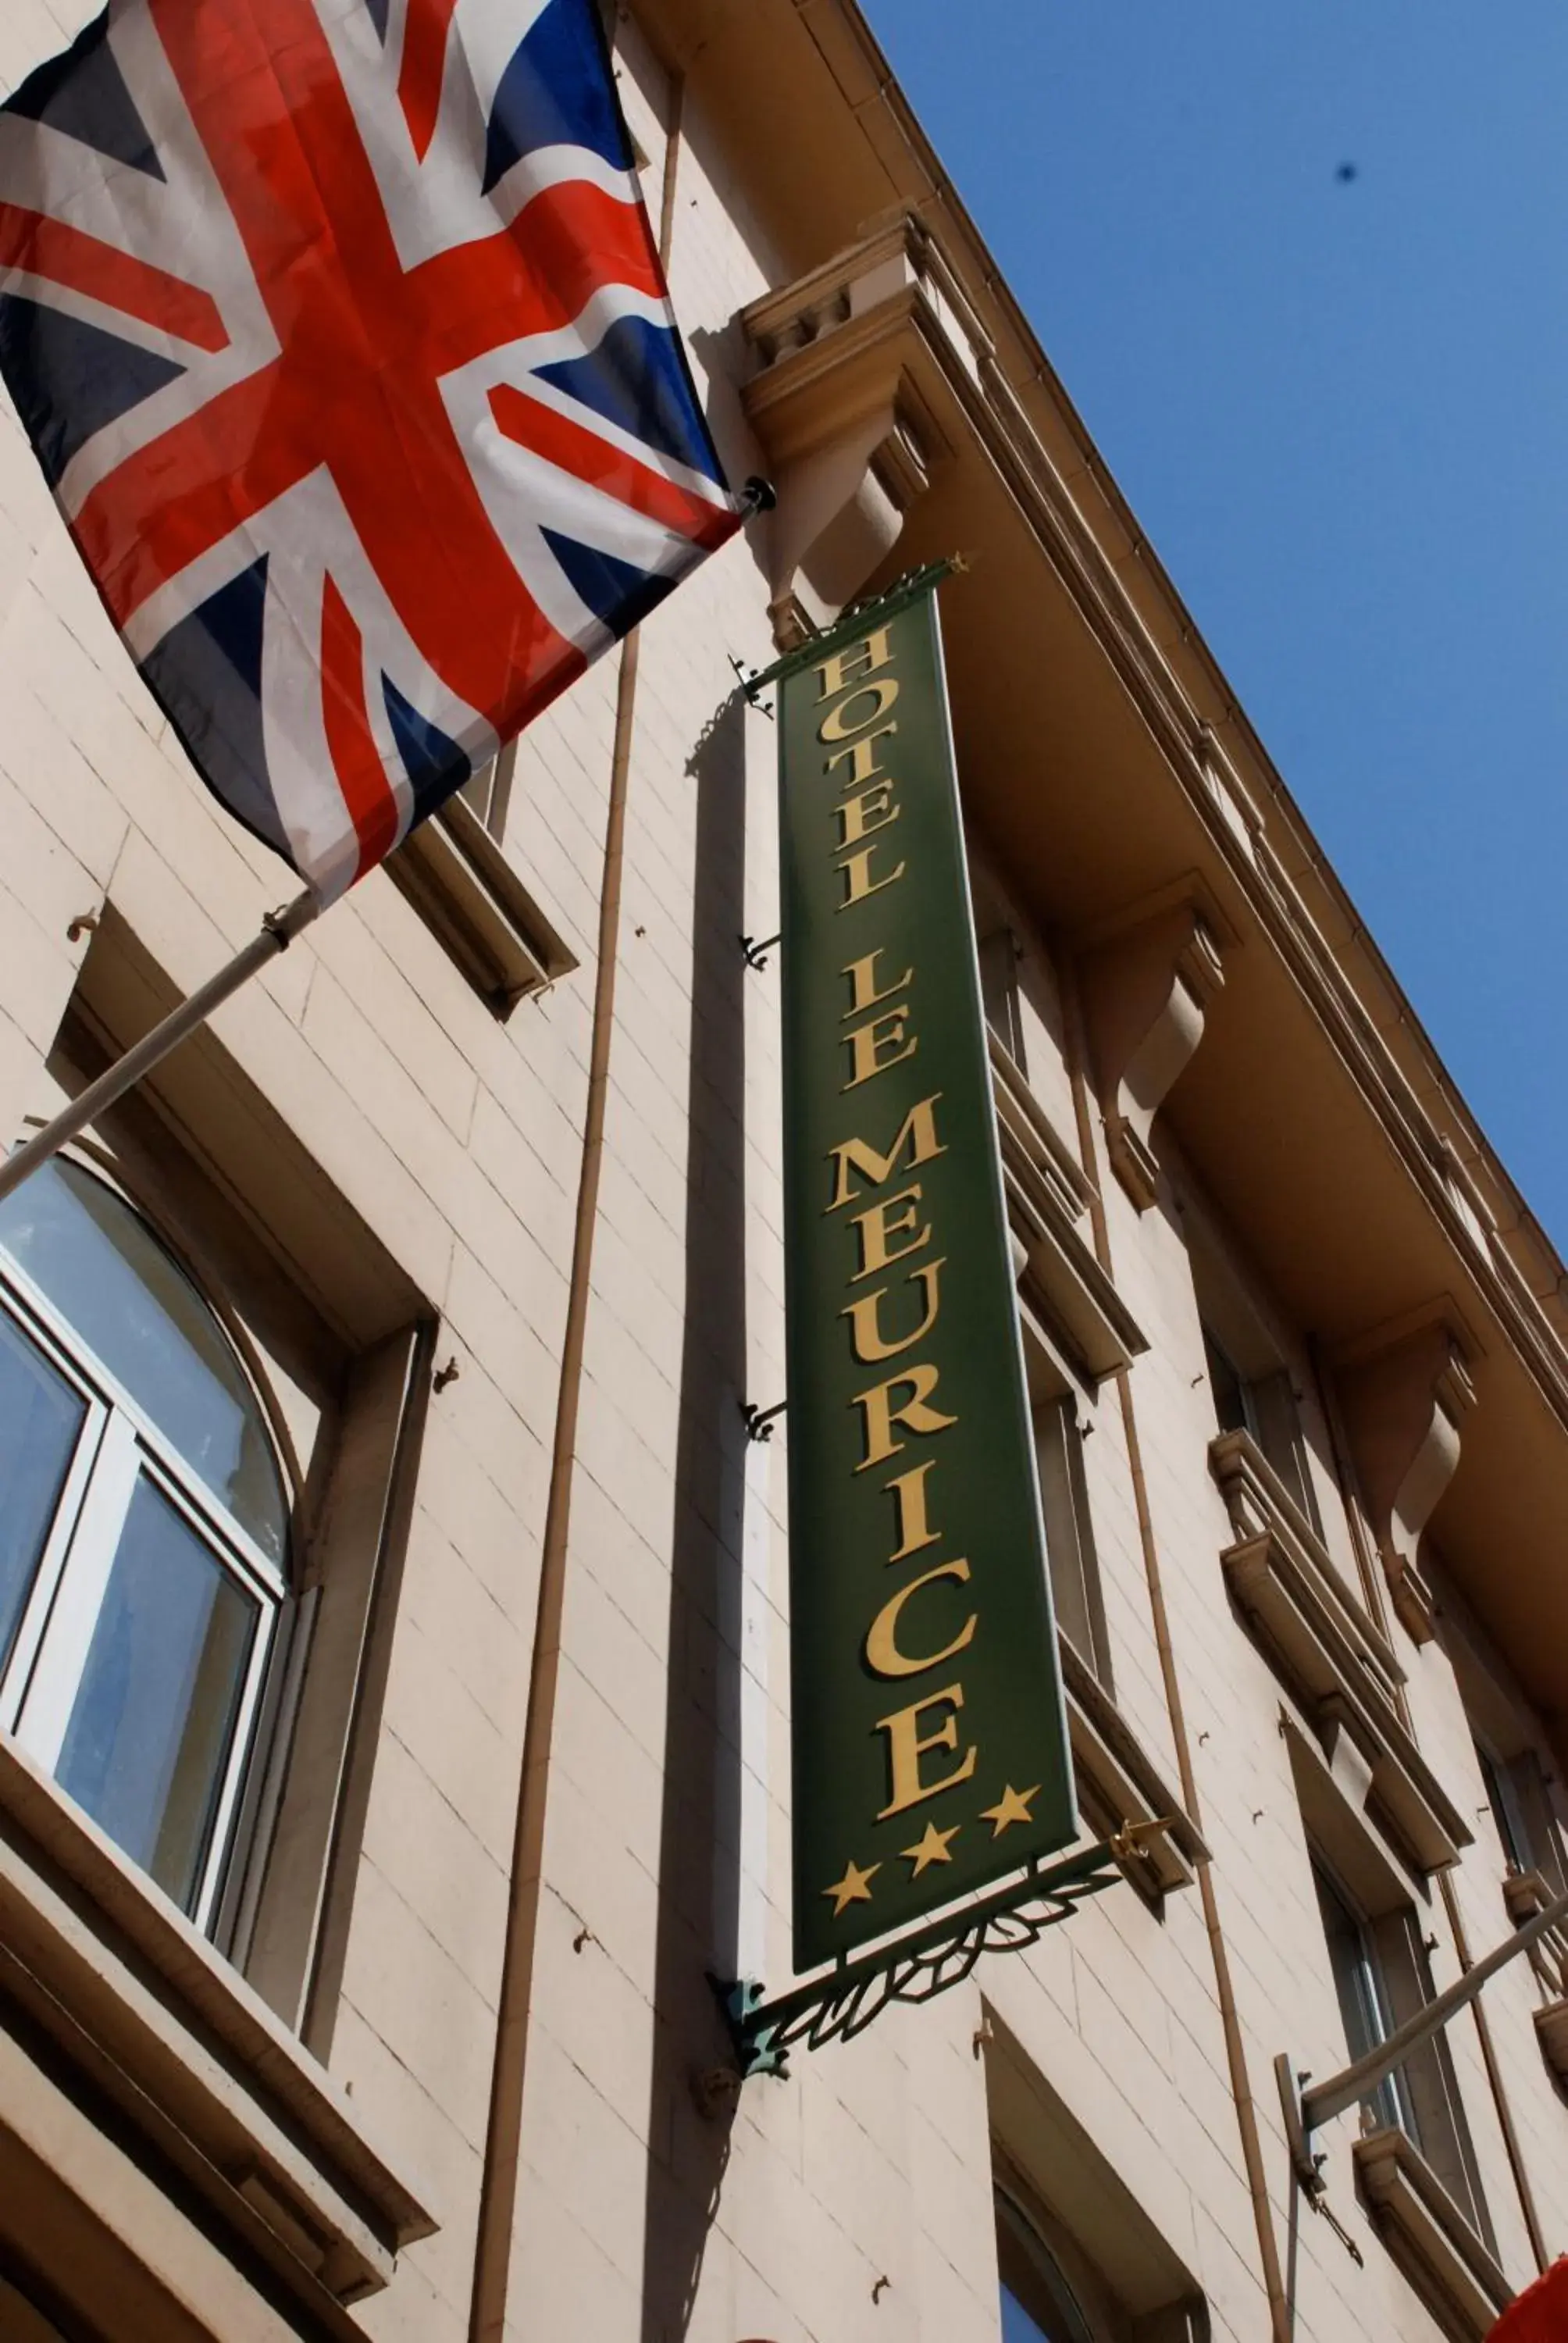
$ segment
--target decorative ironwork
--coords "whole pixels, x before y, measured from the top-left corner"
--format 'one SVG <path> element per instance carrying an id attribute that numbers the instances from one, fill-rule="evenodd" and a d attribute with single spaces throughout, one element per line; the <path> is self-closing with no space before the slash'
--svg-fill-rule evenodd
<path id="1" fill-rule="evenodd" d="M 881 593 L 847 607 L 830 627 L 806 638 L 764 670 L 749 672 L 732 654 L 730 663 L 748 699 L 756 704 L 760 692 L 819 659 L 839 639 L 864 630 L 868 625 L 893 617 L 950 575 L 965 574 L 969 566 L 962 556 L 955 554 L 903 575 Z"/>
<path id="2" fill-rule="evenodd" d="M 786 1412 L 788 1402 L 780 1402 L 763 1411 L 752 1403 L 745 1402 L 740 1404 L 747 1441 L 753 1443 L 765 1443 L 771 1439 L 776 1419 Z"/>
<path id="3" fill-rule="evenodd" d="M 776 932 L 773 936 L 759 941 L 748 935 L 739 936 L 738 941 L 743 956 L 749 967 L 757 971 L 765 971 L 769 964 L 769 953 L 781 942 L 781 935 Z"/>
<path id="4" fill-rule="evenodd" d="M 1113 1844 L 1101 1842 L 1056 1863 L 1040 1865 L 987 1897 L 857 1959 L 851 1958 L 770 2002 L 757 1981 L 709 1979 L 726 2017 L 741 2079 L 761 2075 L 786 2077 L 789 2051 L 798 2046 L 815 2050 L 836 2039 L 853 2039 L 893 2002 L 921 2004 L 967 1980 L 983 1953 L 1026 1950 L 1048 1930 L 1071 1916 L 1081 1904 L 1123 1876 Z"/>

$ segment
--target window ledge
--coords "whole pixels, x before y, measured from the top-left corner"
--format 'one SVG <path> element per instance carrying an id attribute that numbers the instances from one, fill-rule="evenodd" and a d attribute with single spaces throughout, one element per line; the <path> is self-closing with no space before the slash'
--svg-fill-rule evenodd
<path id="1" fill-rule="evenodd" d="M 1534 2023 L 1543 2056 L 1553 2074 L 1560 2083 L 1568 2086 L 1568 1998 L 1559 1998 L 1537 2009 L 1534 2014 Z"/>
<path id="2" fill-rule="evenodd" d="M 991 1034 L 990 1049 L 1010 1222 L 1026 1255 L 1020 1279 L 1020 1299 L 1064 1344 L 1090 1382 L 1097 1383 L 1150 1347 L 1133 1316 L 1078 1230 L 1091 1195 L 1088 1181 L 1057 1134 L 1005 1047 Z"/>
<path id="3" fill-rule="evenodd" d="M 182 2174 L 249 2250 L 261 2256 L 336 2333 L 337 2310 L 387 2285 L 400 2247 L 432 2233 L 436 2225 L 413 2192 L 367 2141 L 348 2098 L 218 1954 L 8 1740 L 0 1739 L 0 1979 L 95 2088 L 111 2097 L 130 2127 Z"/>
<path id="4" fill-rule="evenodd" d="M 578 965 L 472 808 L 455 797 L 411 832 L 382 867 L 491 1011 L 503 1022 L 523 999 L 551 985 Z"/>
<path id="5" fill-rule="evenodd" d="M 1356 2141 L 1352 2150 L 1359 2184 L 1390 2252 L 1453 2343 L 1483 2343 L 1513 2295 L 1503 2271 L 1409 2138 L 1396 2128 L 1382 2128 Z"/>
<path id="6" fill-rule="evenodd" d="M 1141 1837 L 1121 1865 L 1131 1884 L 1151 1902 L 1193 1883 L 1195 1863 L 1208 1859 L 1208 1847 L 1180 1802 L 1103 1687 L 1064 1636 L 1058 1643 L 1067 1702 L 1070 1737 L 1081 1802 L 1091 1826 L 1109 1838 L 1129 1823 L 1135 1826 L 1165 1825 Z"/>
<path id="7" fill-rule="evenodd" d="M 1452 1865 L 1473 1835 L 1419 1752 L 1392 1703 L 1400 1671 L 1386 1643 L 1336 1576 L 1325 1554 L 1249 1433 L 1224 1433 L 1210 1444 L 1211 1468 L 1227 1503 L 1237 1541 L 1220 1556 L 1232 1595 L 1287 1689 L 1302 1702 L 1331 1761 L 1342 1735 L 1365 1771 L 1368 1805 L 1420 1873 Z"/>

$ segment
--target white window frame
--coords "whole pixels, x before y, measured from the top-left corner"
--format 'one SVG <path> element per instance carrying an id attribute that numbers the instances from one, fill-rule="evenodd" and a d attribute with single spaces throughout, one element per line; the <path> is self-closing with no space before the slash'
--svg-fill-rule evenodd
<path id="1" fill-rule="evenodd" d="M 256 1624 L 204 1863 L 189 1916 L 202 1933 L 211 1934 L 216 1922 L 268 1674 L 285 1642 L 290 1592 L 286 1574 L 263 1552 L 26 1272 L 0 1244 L 0 1305 L 88 1406 L 0 1687 L 0 1726 L 42 1768 L 54 1774 L 85 1665 L 119 1541 L 137 1483 L 144 1475 L 185 1519 L 217 1563 L 256 1604 Z"/>

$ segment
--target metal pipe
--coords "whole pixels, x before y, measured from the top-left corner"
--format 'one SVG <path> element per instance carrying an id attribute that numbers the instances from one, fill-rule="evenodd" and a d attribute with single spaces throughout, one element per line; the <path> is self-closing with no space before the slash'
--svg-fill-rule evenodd
<path id="1" fill-rule="evenodd" d="M 1495 1948 L 1365 2056 L 1302 2096 L 1302 2121 L 1308 2136 L 1364 2097 L 1415 2048 L 1442 2027 L 1454 2014 L 1473 2002 L 1491 1977 L 1553 1926 L 1568 1919 L 1568 1893 L 1563 1894 L 1520 1928 L 1512 1939 Z"/>
<path id="2" fill-rule="evenodd" d="M 216 973 L 114 1063 L 47 1124 L 0 1164 L 0 1201 L 13 1192 L 36 1170 L 51 1159 L 166 1058 L 217 1009 L 276 957 L 318 916 L 323 904 L 309 890 L 283 910 L 266 916 L 259 934 Z"/>
<path id="3" fill-rule="evenodd" d="M 1210 1858 L 1194 1865 L 1210 1950 L 1227 2065 L 1269 2311 L 1271 2343 L 1291 2343 L 1293 2323 L 1270 2199 L 1257 2111 Z M 1193 1825 L 1201 1828 L 1201 1810 L 1164 1593 L 1162 1570 L 1151 1508 L 1129 1370 L 1121 1366 L 1115 1373 L 1156 1645 L 1184 1805 Z M 1067 1022 L 1069 1074 L 1082 1165 L 1090 1184 L 1090 1214 L 1096 1259 L 1108 1278 L 1115 1274 L 1090 1106 L 1087 1031 L 1076 966 L 1067 951 L 1052 954 L 1059 974 Z"/>

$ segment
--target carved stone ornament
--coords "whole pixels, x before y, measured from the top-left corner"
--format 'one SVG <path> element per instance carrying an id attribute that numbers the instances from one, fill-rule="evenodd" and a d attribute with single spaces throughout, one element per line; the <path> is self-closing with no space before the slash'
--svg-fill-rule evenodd
<path id="1" fill-rule="evenodd" d="M 1201 1041 L 1209 1001 L 1224 981 L 1221 925 L 1206 906 L 1191 895 L 1166 903 L 1085 951 L 1081 972 L 1085 1010 L 1110 1160 L 1115 1174 L 1140 1212 L 1157 1201 L 1159 1169 L 1150 1136 L 1155 1117 Z"/>
<path id="2" fill-rule="evenodd" d="M 1465 1347 L 1445 1306 L 1435 1304 L 1432 1310 L 1340 1349 L 1335 1357 L 1336 1378 L 1357 1476 L 1397 1614 L 1414 1641 L 1422 1644 L 1432 1637 L 1433 1596 L 1420 1566 L 1421 1540 L 1459 1463 L 1462 1423 L 1476 1397 Z"/>
<path id="3" fill-rule="evenodd" d="M 947 441 L 931 411 L 943 377 L 957 368 L 972 376 L 991 349 L 927 230 L 911 216 L 902 214 L 822 267 L 748 307 L 740 323 L 761 364 L 742 395 L 747 415 L 762 446 L 778 500 L 769 532 L 770 608 L 780 649 L 792 648 L 810 628 L 830 623 L 885 562 Z"/>

